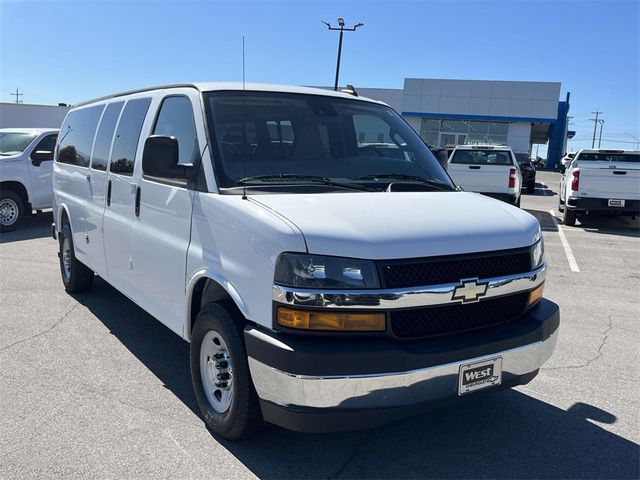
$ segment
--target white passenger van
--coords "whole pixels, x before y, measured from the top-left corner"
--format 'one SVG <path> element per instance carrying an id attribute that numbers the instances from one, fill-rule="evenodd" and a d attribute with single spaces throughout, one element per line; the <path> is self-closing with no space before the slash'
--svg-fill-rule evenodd
<path id="1" fill-rule="evenodd" d="M 640 151 L 603 149 L 584 149 L 577 152 L 574 159 L 567 165 L 565 174 L 561 179 L 558 210 L 563 214 L 564 224 L 570 226 L 575 225 L 577 215 L 588 214 L 603 214 L 617 216 L 630 216 L 635 217 L 640 215 Z"/>
<path id="2" fill-rule="evenodd" d="M 96 273 L 191 344 L 191 378 L 204 421 L 213 432 L 232 439 L 243 437 L 267 421 L 298 431 L 327 431 L 358 428 L 388 422 L 439 404 L 458 401 L 484 390 L 497 390 L 530 382 L 555 349 L 559 324 L 558 306 L 542 297 L 546 271 L 540 225 L 530 214 L 491 198 L 459 191 L 419 137 L 395 111 L 379 102 L 336 92 L 307 88 L 223 83 L 178 85 L 125 93 L 74 106 L 63 123 L 54 170 L 55 214 L 54 236 L 59 239 L 61 275 L 68 292 L 89 289 Z"/>
<path id="3" fill-rule="evenodd" d="M 516 158 L 511 148 L 506 146 L 480 145 L 459 145 L 454 150 L 449 158 L 448 172 L 452 179 L 466 191 L 481 193 L 504 201 L 520 207 L 520 202 L 522 183 L 522 175 Z"/>
<path id="4" fill-rule="evenodd" d="M 26 215 L 30 215 L 32 211 L 51 208 L 53 199 L 51 175 L 54 151 L 58 130 L 50 128 L 6 128 L 0 130 L 0 232 L 6 232 L 16 230 Z"/>

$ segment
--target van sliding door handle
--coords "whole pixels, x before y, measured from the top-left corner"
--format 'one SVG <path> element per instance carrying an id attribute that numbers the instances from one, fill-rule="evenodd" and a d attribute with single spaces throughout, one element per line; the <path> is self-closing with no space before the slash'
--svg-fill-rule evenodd
<path id="1" fill-rule="evenodd" d="M 140 211 L 140 206 L 141 190 L 140 186 L 137 186 L 136 190 L 135 199 L 135 213 L 136 217 L 139 217 Z"/>
<path id="2" fill-rule="evenodd" d="M 624 175 L 628 172 L 624 171 L 613 171 L 613 174 L 618 175 Z"/>
<path id="3" fill-rule="evenodd" d="M 482 167 L 478 166 L 471 165 L 470 164 L 469 169 L 479 169 Z"/>
<path id="4" fill-rule="evenodd" d="M 110 206 L 111 202 L 112 180 L 108 180 L 107 193 L 106 202 L 107 206 Z"/>

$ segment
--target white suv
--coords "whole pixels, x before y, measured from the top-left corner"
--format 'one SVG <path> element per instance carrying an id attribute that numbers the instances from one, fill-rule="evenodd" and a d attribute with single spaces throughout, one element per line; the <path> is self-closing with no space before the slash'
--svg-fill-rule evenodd
<path id="1" fill-rule="evenodd" d="M 35 210 L 50 208 L 53 202 L 51 179 L 52 164 L 58 129 L 41 129 L 7 128 L 0 130 L 0 232 L 6 232 L 14 230 L 18 227 L 24 216 Z"/>
<path id="2" fill-rule="evenodd" d="M 204 420 L 210 429 L 227 438 L 241 438 L 266 421 L 299 431 L 329 431 L 381 424 L 443 402 L 452 402 L 485 389 L 497 390 L 530 382 L 555 349 L 560 316 L 557 305 L 541 297 L 546 273 L 541 228 L 533 215 L 492 199 L 458 190 L 413 129 L 390 106 L 342 93 L 308 88 L 233 84 L 187 84 L 116 95 L 73 107 L 64 121 L 54 169 L 55 220 L 54 235 L 59 239 L 61 275 L 66 289 L 71 292 L 91 288 L 95 272 L 191 344 L 191 379 Z"/>
<path id="3" fill-rule="evenodd" d="M 516 158 L 511 148 L 506 146 L 480 145 L 460 145 L 455 148 L 449 159 L 448 173 L 454 181 L 466 191 L 477 192 L 505 201 L 520 207 L 520 202 L 522 183 L 522 175 Z"/>

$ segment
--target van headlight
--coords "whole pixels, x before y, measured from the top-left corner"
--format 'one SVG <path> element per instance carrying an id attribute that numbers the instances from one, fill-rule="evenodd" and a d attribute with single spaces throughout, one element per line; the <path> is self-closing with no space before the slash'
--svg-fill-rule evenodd
<path id="1" fill-rule="evenodd" d="M 531 247 L 531 256 L 533 270 L 539 267 L 544 263 L 544 240 L 542 235 L 539 240 Z"/>
<path id="2" fill-rule="evenodd" d="M 379 288 L 378 276 L 374 262 L 365 260 L 307 254 L 283 253 L 279 257 L 276 263 L 274 280 L 275 284 L 292 287 L 328 289 L 372 289 Z"/>

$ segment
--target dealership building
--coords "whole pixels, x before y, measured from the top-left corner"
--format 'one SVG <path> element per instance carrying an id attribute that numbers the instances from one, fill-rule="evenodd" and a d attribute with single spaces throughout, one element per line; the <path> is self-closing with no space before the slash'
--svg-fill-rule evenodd
<path id="1" fill-rule="evenodd" d="M 561 102 L 560 97 L 561 83 L 555 82 L 462 80 L 405 78 L 403 89 L 357 88 L 358 94 L 383 101 L 398 111 L 431 147 L 461 144 L 482 144 L 509 145 L 517 154 L 530 155 L 534 144 L 547 144 L 547 166 L 552 167 L 558 164 L 566 149 L 567 139 L 574 133 L 567 130 L 567 114 L 569 110 L 569 94 Z"/>

